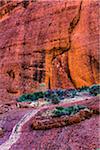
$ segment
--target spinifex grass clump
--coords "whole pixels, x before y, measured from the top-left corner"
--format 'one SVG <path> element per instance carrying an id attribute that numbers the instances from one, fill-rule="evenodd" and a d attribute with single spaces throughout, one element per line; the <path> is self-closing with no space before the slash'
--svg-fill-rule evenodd
<path id="1" fill-rule="evenodd" d="M 86 106 L 80 105 L 73 105 L 75 106 L 66 107 L 68 108 L 60 107 L 56 107 L 56 108 L 53 112 L 53 116 L 58 117 L 65 115 L 72 115 L 80 111 L 81 110 L 86 108 Z"/>

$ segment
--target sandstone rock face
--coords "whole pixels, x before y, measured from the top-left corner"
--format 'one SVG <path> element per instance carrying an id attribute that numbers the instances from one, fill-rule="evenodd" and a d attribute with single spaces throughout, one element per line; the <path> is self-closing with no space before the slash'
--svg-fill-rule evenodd
<path id="1" fill-rule="evenodd" d="M 30 0 L 26 2 L 22 0 L 16 1 L 12 0 L 7 2 L 2 0 L 0 3 L 0 67 L 0 100 L 6 101 L 9 99 L 15 98 L 23 93 L 30 93 L 40 89 L 40 84 L 45 83 L 47 88 L 68 88 L 73 87 L 88 86 L 99 82 L 99 56 L 98 52 L 99 46 L 99 28 L 98 24 L 99 12 L 99 0 L 92 1 L 88 0 L 77 0 L 52 1 L 34 1 Z"/>

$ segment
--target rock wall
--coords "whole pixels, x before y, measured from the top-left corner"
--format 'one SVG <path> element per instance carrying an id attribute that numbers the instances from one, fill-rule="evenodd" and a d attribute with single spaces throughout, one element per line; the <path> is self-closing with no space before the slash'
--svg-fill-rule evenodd
<path id="1" fill-rule="evenodd" d="M 65 88 L 87 86 L 94 84 L 99 83 L 99 27 L 98 23 L 99 15 L 99 0 L 70 0 L 56 1 L 48 0 L 50 1 L 38 0 L 39 1 L 31 0 L 24 1 L 22 0 L 17 1 L 13 0 L 8 1 L 2 0 L 0 3 L 0 101 L 6 101 L 22 94 L 23 93 L 30 93 L 37 90 L 41 90 L 42 86 L 40 85 L 45 82 L 46 88 Z"/>

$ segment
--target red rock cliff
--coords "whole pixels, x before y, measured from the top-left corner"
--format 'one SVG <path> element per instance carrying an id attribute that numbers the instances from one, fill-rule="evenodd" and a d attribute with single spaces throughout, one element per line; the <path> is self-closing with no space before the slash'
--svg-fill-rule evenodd
<path id="1" fill-rule="evenodd" d="M 88 86 L 94 84 L 99 83 L 99 56 L 98 52 L 99 48 L 99 27 L 98 23 L 99 15 L 99 0 L 75 0 L 51 1 L 35 1 L 29 0 L 25 2 L 21 0 L 17 1 L 6 1 L 2 0 L 0 3 L 0 67 L 0 100 L 5 101 L 11 97 L 19 95 L 23 93 L 32 92 L 39 88 L 40 83 L 45 83 L 47 88 L 64 88 L 73 87 Z"/>

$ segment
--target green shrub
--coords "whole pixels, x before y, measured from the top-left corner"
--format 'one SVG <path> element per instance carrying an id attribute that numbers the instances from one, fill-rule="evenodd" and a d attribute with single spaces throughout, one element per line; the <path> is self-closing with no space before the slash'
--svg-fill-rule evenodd
<path id="1" fill-rule="evenodd" d="M 77 90 L 80 92 L 89 92 L 89 87 L 87 86 L 83 86 Z"/>
<path id="2" fill-rule="evenodd" d="M 57 94 L 55 93 L 50 95 L 52 96 L 50 98 L 52 103 L 55 104 L 59 104 L 60 100 Z"/>
<path id="3" fill-rule="evenodd" d="M 36 92 L 32 95 L 35 95 L 36 99 L 43 98 L 44 97 L 44 93 L 42 92 Z"/>
<path id="4" fill-rule="evenodd" d="M 98 95 L 99 93 L 100 95 L 100 85 L 94 85 L 89 88 L 89 93 L 94 96 Z"/>
<path id="5" fill-rule="evenodd" d="M 44 97 L 44 93 L 42 92 L 34 92 L 36 93 L 28 94 L 24 94 L 21 96 L 20 97 L 17 101 L 20 102 L 30 102 L 38 100 L 39 98 L 43 98 Z"/>
<path id="6" fill-rule="evenodd" d="M 31 102 L 32 100 L 36 100 L 36 97 L 34 95 L 30 94 L 25 94 L 21 96 L 20 97 L 17 101 L 20 102 L 28 102 L 26 101 Z"/>
<path id="7" fill-rule="evenodd" d="M 60 107 L 56 107 L 56 108 L 53 112 L 53 116 L 59 117 L 63 115 L 72 115 L 78 112 L 82 109 L 85 109 L 86 107 L 82 105 L 73 105 L 75 106 L 66 107 L 68 108 Z"/>
<path id="8" fill-rule="evenodd" d="M 77 95 L 77 91 L 78 90 L 74 89 L 70 91 L 71 95 L 71 98 L 73 98 Z"/>
<path id="9" fill-rule="evenodd" d="M 59 110 L 63 110 L 64 108 L 60 106 L 57 106 L 56 109 Z"/>

